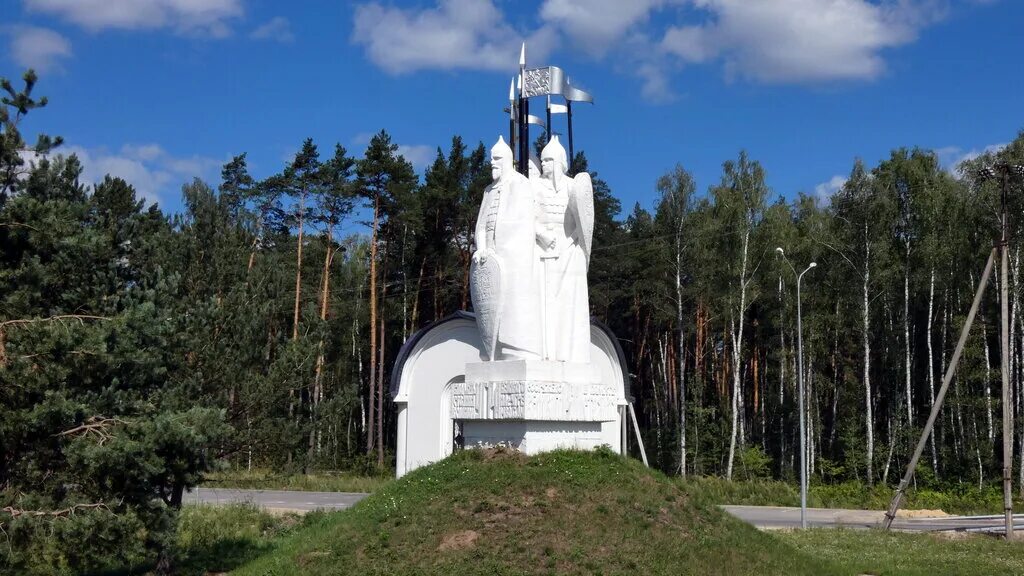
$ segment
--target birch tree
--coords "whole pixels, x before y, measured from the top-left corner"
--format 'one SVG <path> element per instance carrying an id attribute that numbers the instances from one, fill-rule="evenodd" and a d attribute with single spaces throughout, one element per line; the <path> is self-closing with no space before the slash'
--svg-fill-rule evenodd
<path id="1" fill-rule="evenodd" d="M 731 342 L 731 374 L 732 386 L 730 404 L 730 440 L 727 460 L 726 477 L 731 480 L 738 438 L 743 374 L 743 354 L 744 332 L 747 309 L 757 294 L 750 289 L 754 278 L 752 262 L 752 256 L 760 261 L 760 247 L 751 247 L 751 239 L 763 215 L 765 198 L 768 191 L 764 179 L 764 172 L 759 163 L 750 160 L 745 152 L 741 152 L 737 161 L 728 161 L 724 163 L 721 183 L 710 191 L 723 229 L 723 235 L 728 234 L 723 246 L 726 257 L 722 261 L 722 267 L 727 276 L 732 292 L 726 299 L 726 311 Z"/>

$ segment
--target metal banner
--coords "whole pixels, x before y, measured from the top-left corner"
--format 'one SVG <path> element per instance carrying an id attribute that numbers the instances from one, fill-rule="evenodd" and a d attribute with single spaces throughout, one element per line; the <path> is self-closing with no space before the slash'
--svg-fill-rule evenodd
<path id="1" fill-rule="evenodd" d="M 570 80 L 561 68 L 554 66 L 540 68 L 526 69 L 523 74 L 524 80 L 522 87 L 522 97 L 527 98 L 548 95 L 561 95 L 567 100 L 593 103 L 593 96 L 586 92 L 572 86 Z"/>

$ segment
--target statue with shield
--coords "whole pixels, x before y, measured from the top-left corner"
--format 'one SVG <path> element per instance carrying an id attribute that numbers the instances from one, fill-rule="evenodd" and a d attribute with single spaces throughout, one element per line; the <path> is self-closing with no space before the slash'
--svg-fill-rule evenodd
<path id="1" fill-rule="evenodd" d="M 475 228 L 476 249 L 472 258 L 470 274 L 471 294 L 487 360 L 538 359 L 541 355 L 539 287 L 538 280 L 539 267 L 534 257 L 534 191 L 528 178 L 514 170 L 512 149 L 500 138 L 491 150 L 492 183 L 485 190 Z"/>

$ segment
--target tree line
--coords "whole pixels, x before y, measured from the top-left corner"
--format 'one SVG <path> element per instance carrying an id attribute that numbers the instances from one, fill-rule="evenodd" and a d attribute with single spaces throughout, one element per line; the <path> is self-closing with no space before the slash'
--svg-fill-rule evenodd
<path id="1" fill-rule="evenodd" d="M 396 431 L 387 385 L 399 348 L 415 331 L 456 311 L 470 309 L 468 278 L 477 208 L 491 175 L 487 150 L 455 137 L 420 177 L 383 130 L 359 153 L 306 140 L 278 173 L 259 180 L 251 175 L 243 152 L 224 165 L 219 183 L 195 180 L 182 186 L 183 211 L 171 215 L 144 203 L 129 184 L 115 177 L 85 184 L 77 157 L 60 155 L 60 138 L 42 135 L 31 145 L 22 138 L 23 118 L 47 102 L 32 96 L 36 76 L 30 72 L 19 89 L 4 79 L 0 155 L 0 525 L 8 537 L 0 555 L 11 567 L 44 572 L 51 558 L 86 571 L 149 559 L 168 569 L 173 558 L 172 528 L 184 492 L 220 461 L 235 467 L 287 470 L 344 469 L 370 473 L 388 469 Z M 802 284 L 803 361 L 810 470 L 815 482 L 894 483 L 927 416 L 997 231 L 998 187 L 978 176 L 980 168 L 998 160 L 1024 165 L 1024 133 L 1004 149 L 946 170 L 930 150 L 900 148 L 872 167 L 854 160 L 847 183 L 827 201 L 806 193 L 787 199 L 768 188 L 764 166 L 743 152 L 723 164 L 720 180 L 702 189 L 681 165 L 652 183 L 650 203 L 626 211 L 580 151 L 569 170 L 593 174 L 596 216 L 590 279 L 591 313 L 614 330 L 629 359 L 631 386 L 651 464 L 674 474 L 793 478 L 799 464 L 796 275 L 814 261 Z M 988 292 L 917 478 L 922 482 L 983 484 L 999 479 L 1001 428 L 997 286 Z M 1016 423 L 1021 418 L 1024 383 L 1024 322 L 1020 322 L 1020 218 L 1013 218 L 1010 279 L 1012 400 Z M 1010 198 L 1013 217 L 1022 210 L 1019 184 Z M 1024 426 L 1016 424 L 1015 445 L 1024 445 Z"/>

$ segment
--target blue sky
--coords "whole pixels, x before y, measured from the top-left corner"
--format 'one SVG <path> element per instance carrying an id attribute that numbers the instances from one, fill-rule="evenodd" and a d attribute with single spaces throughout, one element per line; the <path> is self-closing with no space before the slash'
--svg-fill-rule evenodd
<path id="1" fill-rule="evenodd" d="M 765 166 L 773 193 L 790 198 L 801 192 L 826 195 L 842 182 L 857 156 L 872 165 L 900 145 L 936 149 L 945 165 L 1012 140 L 1024 126 L 1024 80 L 1019 61 L 1024 52 L 1024 2 L 1011 0 L 445 0 L 285 3 L 253 0 L 0 0 L 0 77 L 17 78 L 28 65 L 41 72 L 37 93 L 50 97 L 50 107 L 31 115 L 22 128 L 30 137 L 40 130 L 60 134 L 83 160 L 90 180 L 107 173 L 122 176 L 168 211 L 180 210 L 180 185 L 197 175 L 215 184 L 223 161 L 246 151 L 255 177 L 276 173 L 307 136 L 328 153 L 336 141 L 360 155 L 372 134 L 385 128 L 420 171 L 456 133 L 472 144 L 482 140 L 488 147 L 508 128 L 504 108 L 522 40 L 526 38 L 529 66 L 558 65 L 596 98 L 596 104 L 575 106 L 575 141 L 629 211 L 634 202 L 652 206 L 656 178 L 678 163 L 694 173 L 701 191 L 719 180 L 721 163 L 745 149 Z"/>

